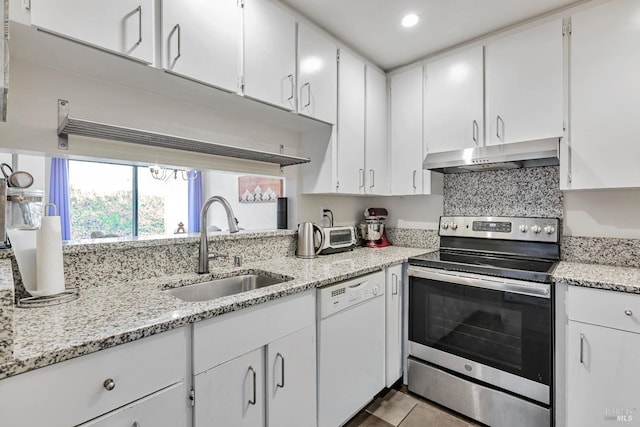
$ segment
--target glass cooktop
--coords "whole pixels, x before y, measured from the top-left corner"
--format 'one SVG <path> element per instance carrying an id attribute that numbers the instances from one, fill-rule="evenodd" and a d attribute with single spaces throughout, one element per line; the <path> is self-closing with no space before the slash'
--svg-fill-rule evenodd
<path id="1" fill-rule="evenodd" d="M 485 254 L 474 254 L 457 251 L 439 250 L 425 255 L 409 258 L 410 265 L 453 271 L 466 272 L 513 279 L 546 283 L 551 283 L 551 274 L 557 262 L 553 260 L 543 260 Z"/>

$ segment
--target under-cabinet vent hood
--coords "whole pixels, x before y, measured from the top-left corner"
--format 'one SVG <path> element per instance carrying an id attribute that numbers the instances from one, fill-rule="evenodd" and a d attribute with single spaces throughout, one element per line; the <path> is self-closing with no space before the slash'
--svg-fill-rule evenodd
<path id="1" fill-rule="evenodd" d="M 500 170 L 528 167 L 553 166 L 559 165 L 559 157 L 560 137 L 529 141 L 479 147 L 428 154 L 425 158 L 423 164 L 423 169 L 444 173 L 453 173 Z"/>

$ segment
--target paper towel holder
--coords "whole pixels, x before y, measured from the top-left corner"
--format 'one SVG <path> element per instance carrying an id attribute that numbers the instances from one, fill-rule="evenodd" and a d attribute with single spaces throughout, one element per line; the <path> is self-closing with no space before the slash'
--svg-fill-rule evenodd
<path id="1" fill-rule="evenodd" d="M 46 296 L 18 298 L 16 306 L 20 308 L 36 308 L 57 305 L 75 300 L 79 298 L 79 288 L 70 288 L 58 294 Z"/>
<path id="2" fill-rule="evenodd" d="M 58 216 L 57 205 L 54 203 L 51 202 L 46 204 L 43 207 L 43 216 Z M 48 209 L 49 206 L 53 207 L 54 215 L 47 215 Z"/>

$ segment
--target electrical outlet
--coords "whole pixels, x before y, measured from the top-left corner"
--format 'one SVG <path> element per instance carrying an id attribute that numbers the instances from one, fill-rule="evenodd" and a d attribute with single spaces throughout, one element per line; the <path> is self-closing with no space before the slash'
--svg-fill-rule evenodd
<path id="1" fill-rule="evenodd" d="M 320 216 L 321 220 L 324 219 L 325 215 L 325 209 L 326 208 L 322 207 L 320 209 Z"/>

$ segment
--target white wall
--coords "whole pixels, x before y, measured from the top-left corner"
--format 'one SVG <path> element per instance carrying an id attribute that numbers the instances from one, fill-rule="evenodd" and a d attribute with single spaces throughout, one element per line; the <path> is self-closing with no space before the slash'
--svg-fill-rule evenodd
<path id="1" fill-rule="evenodd" d="M 640 238 L 640 189 L 630 189 L 626 190 L 607 190 L 564 192 L 564 235 L 601 237 Z"/>
<path id="2" fill-rule="evenodd" d="M 238 177 L 245 174 L 230 173 L 215 171 L 206 171 L 203 175 L 203 199 L 216 195 L 224 197 L 230 204 L 241 228 L 251 230 L 272 229 L 276 229 L 277 225 L 276 218 L 276 202 L 252 203 L 240 203 L 238 199 Z M 208 225 L 214 225 L 223 230 L 227 230 L 228 226 L 226 214 L 222 206 L 216 203 L 210 207 L 208 215 Z"/>

